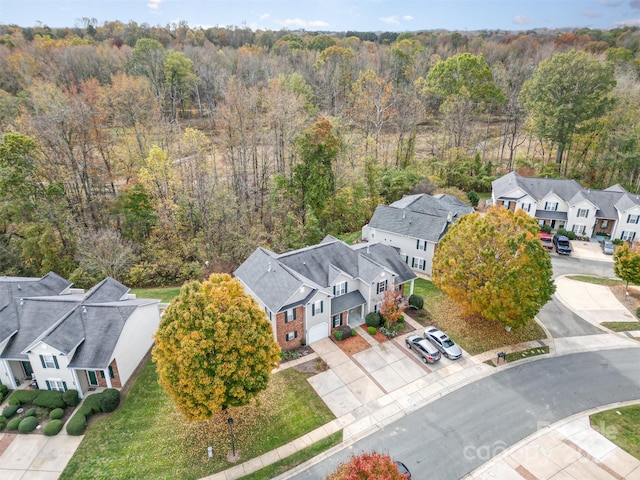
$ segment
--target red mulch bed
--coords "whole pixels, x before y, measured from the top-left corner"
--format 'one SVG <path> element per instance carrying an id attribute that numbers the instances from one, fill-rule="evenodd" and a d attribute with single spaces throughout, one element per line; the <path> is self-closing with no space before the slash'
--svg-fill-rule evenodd
<path id="1" fill-rule="evenodd" d="M 368 342 L 359 335 L 356 335 L 340 341 L 336 341 L 334 337 L 331 337 L 334 342 L 343 352 L 350 356 L 360 352 L 367 349 L 371 346 Z"/>

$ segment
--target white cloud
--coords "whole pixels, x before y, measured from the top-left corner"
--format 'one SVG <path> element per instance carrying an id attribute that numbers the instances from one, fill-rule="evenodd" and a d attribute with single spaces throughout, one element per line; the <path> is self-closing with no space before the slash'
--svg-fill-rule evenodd
<path id="1" fill-rule="evenodd" d="M 258 18 L 262 21 L 267 20 L 270 18 L 270 14 L 266 13 L 264 14 L 263 14 Z"/>
<path id="2" fill-rule="evenodd" d="M 599 13 L 589 10 L 582 12 L 582 15 L 588 18 L 597 18 L 601 16 Z"/>
<path id="3" fill-rule="evenodd" d="M 513 18 L 513 23 L 517 24 L 518 25 L 526 25 L 530 24 L 530 19 L 528 16 L 524 15 L 518 15 Z"/>
<path id="4" fill-rule="evenodd" d="M 633 19 L 625 20 L 618 22 L 614 23 L 616 27 L 629 26 L 640 26 L 640 18 L 636 19 Z"/>
<path id="5" fill-rule="evenodd" d="M 310 20 L 312 21 L 303 20 L 299 18 L 293 19 L 286 19 L 279 23 L 287 27 L 306 28 L 326 28 L 330 26 L 330 24 L 326 22 L 318 20 Z"/>
<path id="6" fill-rule="evenodd" d="M 157 10 L 158 9 L 160 5 L 164 0 L 148 0 L 147 6 L 151 9 L 153 10 Z"/>
<path id="7" fill-rule="evenodd" d="M 402 20 L 408 21 L 412 21 L 413 19 L 414 18 L 410 15 L 406 15 L 402 17 L 404 19 Z"/>
<path id="8" fill-rule="evenodd" d="M 606 7 L 616 7 L 623 3 L 622 0 L 598 0 L 598 3 Z"/>
<path id="9" fill-rule="evenodd" d="M 380 17 L 379 20 L 381 20 L 383 23 L 395 25 L 399 24 L 400 22 L 397 16 L 391 16 L 389 17 Z"/>

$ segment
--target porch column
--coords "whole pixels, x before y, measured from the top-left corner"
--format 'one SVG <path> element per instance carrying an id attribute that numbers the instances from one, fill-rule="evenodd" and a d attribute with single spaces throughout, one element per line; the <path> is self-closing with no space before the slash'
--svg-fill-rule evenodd
<path id="1" fill-rule="evenodd" d="M 411 280 L 410 289 L 410 294 L 411 296 L 414 292 L 414 283 L 415 279 L 413 279 Z"/>
<path id="2" fill-rule="evenodd" d="M 113 388 L 111 382 L 110 374 L 108 369 L 104 370 L 103 370 L 105 378 L 107 384 L 107 388 Z"/>
<path id="3" fill-rule="evenodd" d="M 77 370 L 73 369 L 71 369 L 71 370 L 73 377 L 74 385 L 76 386 L 76 390 L 78 393 L 79 398 L 81 399 L 84 397 L 83 393 L 79 379 L 77 375 Z"/>
<path id="4" fill-rule="evenodd" d="M 17 386 L 15 377 L 11 368 L 8 360 L 2 360 L 2 364 L 5 370 L 5 372 L 9 380 L 11 389 L 13 390 L 17 389 Z"/>

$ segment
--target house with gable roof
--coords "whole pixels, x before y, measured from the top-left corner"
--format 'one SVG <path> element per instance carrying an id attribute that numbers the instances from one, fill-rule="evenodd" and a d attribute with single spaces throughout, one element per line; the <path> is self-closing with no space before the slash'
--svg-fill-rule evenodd
<path id="1" fill-rule="evenodd" d="M 413 270 L 430 274 L 432 269 L 432 261 L 438 243 L 446 233 L 450 225 L 462 216 L 474 212 L 473 208 L 451 195 L 441 194 L 432 196 L 427 194 L 407 195 L 390 205 L 378 205 L 369 223 L 362 228 L 362 239 L 371 242 L 378 242 L 398 249 L 403 259 Z"/>
<path id="2" fill-rule="evenodd" d="M 631 194 L 618 184 L 603 190 L 586 189 L 573 180 L 523 177 L 515 172 L 511 172 L 492 182 L 492 203 L 512 210 L 521 209 L 537 219 L 540 226 L 549 225 L 552 230 L 563 228 L 583 236 L 605 235 L 611 238 L 632 241 L 640 237 L 640 196 Z"/>
<path id="3" fill-rule="evenodd" d="M 41 278 L 0 277 L 0 382 L 14 389 L 27 382 L 32 382 L 37 388 L 63 391 L 76 388 L 81 398 L 91 387 L 104 387 L 121 388 L 130 378 L 153 344 L 153 336 L 159 324 L 159 301 L 152 299 L 138 299 L 128 293 L 130 289 L 111 278 L 107 278 L 86 292 L 71 288 L 71 283 L 52 272 Z"/>
<path id="4" fill-rule="evenodd" d="M 413 281 L 416 276 L 392 247 L 376 243 L 351 246 L 329 235 L 320 244 L 280 254 L 259 247 L 234 273 L 248 294 L 252 296 L 264 310 L 272 326 L 275 340 L 286 350 L 300 346 L 303 339 L 309 344 L 326 337 L 335 329 L 344 325 L 354 327 L 363 323 L 366 315 L 379 309 L 386 291 L 392 289 L 400 296 L 405 294 L 405 285 L 409 284 L 409 294 L 413 293 Z"/>

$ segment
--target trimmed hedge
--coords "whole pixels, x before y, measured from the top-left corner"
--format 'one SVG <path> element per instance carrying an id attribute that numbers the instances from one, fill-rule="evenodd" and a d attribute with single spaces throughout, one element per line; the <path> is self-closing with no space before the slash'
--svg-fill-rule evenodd
<path id="1" fill-rule="evenodd" d="M 74 407 L 78 405 L 80 402 L 78 391 L 73 389 L 70 389 L 62 393 L 62 398 L 65 404 L 70 407 Z"/>
<path id="2" fill-rule="evenodd" d="M 8 431 L 15 431 L 19 428 L 18 427 L 22 420 L 20 417 L 15 417 L 8 422 L 7 427 L 6 427 Z"/>
<path id="3" fill-rule="evenodd" d="M 63 426 L 63 422 L 59 419 L 53 419 L 44 427 L 43 432 L 45 436 L 53 436 L 59 433 L 61 430 Z"/>
<path id="4" fill-rule="evenodd" d="M 0 431 L 4 429 L 6 425 L 5 421 L 0 421 Z"/>
<path id="5" fill-rule="evenodd" d="M 15 390 L 12 394 L 9 399 L 10 404 L 23 404 L 33 404 L 35 399 L 39 394 L 40 391 L 36 390 Z"/>
<path id="6" fill-rule="evenodd" d="M 55 408 L 57 409 L 54 409 L 50 412 L 49 417 L 51 420 L 62 419 L 64 416 L 64 409 L 60 408 Z"/>
<path id="7" fill-rule="evenodd" d="M 334 336 L 337 341 L 341 341 L 343 337 L 343 335 L 341 331 L 339 330 L 335 330 L 333 333 Z"/>
<path id="8" fill-rule="evenodd" d="M 109 413 L 114 411 L 118 406 L 120 402 L 120 393 L 118 390 L 111 388 L 112 389 L 107 389 L 102 392 L 98 401 L 100 408 L 103 413 Z"/>
<path id="9" fill-rule="evenodd" d="M 418 310 L 422 309 L 424 305 L 424 299 L 420 296 L 415 294 L 411 294 L 408 300 L 409 305 L 410 305 L 413 309 Z"/>
<path id="10" fill-rule="evenodd" d="M 24 417 L 35 417 L 37 412 L 37 409 L 34 407 L 29 409 L 24 413 Z"/>
<path id="11" fill-rule="evenodd" d="M 2 416 L 6 417 L 8 419 L 14 416 L 20 407 L 19 405 L 8 405 L 2 412 Z"/>
<path id="12" fill-rule="evenodd" d="M 87 424 L 87 420 L 84 414 L 79 410 L 69 421 L 66 426 L 66 430 L 69 435 L 76 436 L 81 435 L 85 432 Z"/>
<path id="13" fill-rule="evenodd" d="M 381 322 L 381 318 L 379 314 L 375 312 L 370 312 L 372 313 L 367 314 L 365 318 L 365 322 L 367 326 L 377 328 L 379 327 Z"/>
<path id="14" fill-rule="evenodd" d="M 9 388 L 6 385 L 0 384 L 0 394 L 5 395 L 9 392 Z"/>
<path id="15" fill-rule="evenodd" d="M 19 424 L 18 429 L 21 433 L 28 433 L 34 430 L 38 426 L 39 422 L 37 418 L 32 416 L 30 416 L 22 419 Z"/>
<path id="16" fill-rule="evenodd" d="M 53 409 L 58 408 L 63 408 L 67 406 L 65 402 L 63 401 L 61 392 L 52 390 L 40 390 L 37 396 L 32 403 L 37 406 Z"/>
<path id="17" fill-rule="evenodd" d="M 372 326 L 368 326 L 368 331 L 369 335 L 374 336 L 376 333 L 376 328 Z"/>

